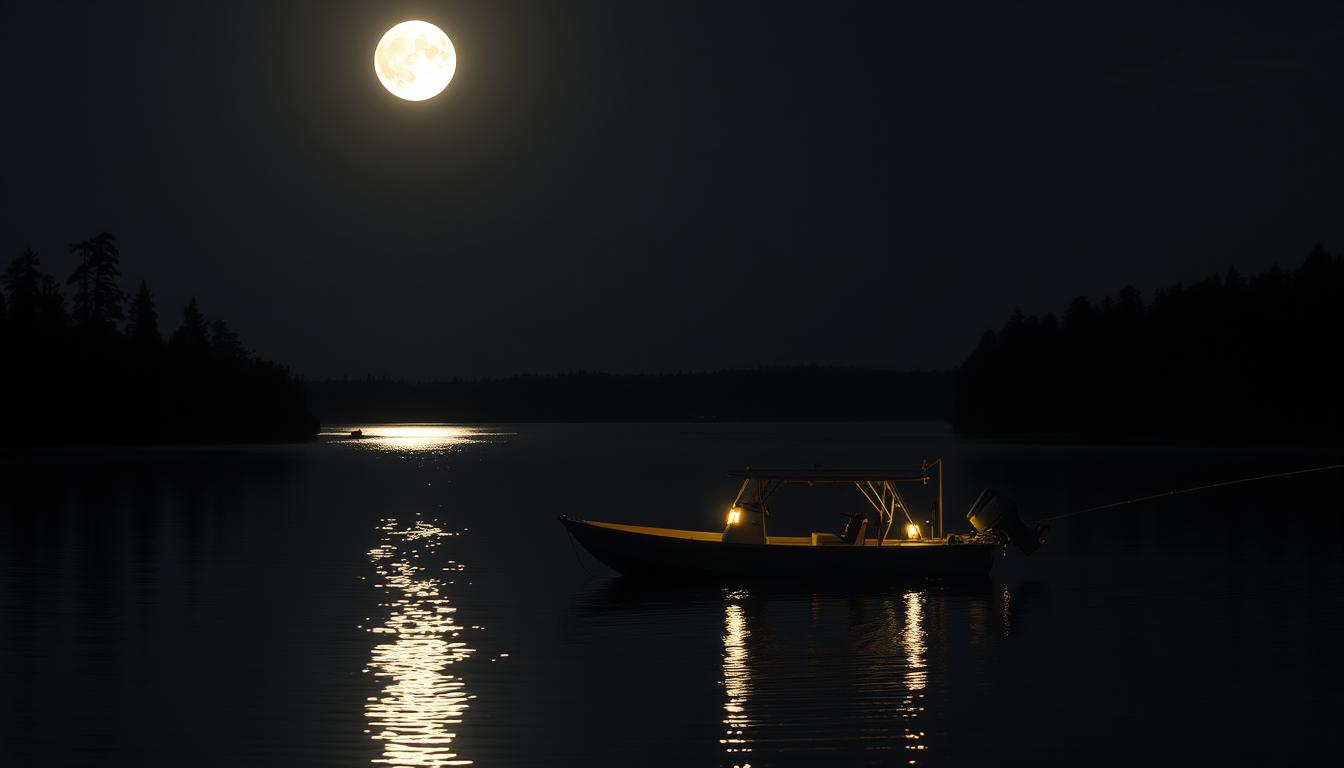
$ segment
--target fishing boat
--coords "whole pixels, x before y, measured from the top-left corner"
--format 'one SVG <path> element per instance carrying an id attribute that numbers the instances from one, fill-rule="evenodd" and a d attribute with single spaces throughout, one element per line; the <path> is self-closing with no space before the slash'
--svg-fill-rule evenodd
<path id="1" fill-rule="evenodd" d="M 990 570 L 996 552 L 1012 542 L 1029 555 L 1042 543 L 1046 530 L 1023 525 L 1013 502 L 986 488 L 966 515 L 974 531 L 962 534 L 944 532 L 941 458 L 911 471 L 799 470 L 748 471 L 731 475 L 741 481 L 736 497 L 728 508 L 723 531 L 684 530 L 559 517 L 569 534 L 598 561 L 627 576 L 644 577 L 731 576 L 761 578 L 861 578 L 982 575 Z M 766 529 L 775 492 L 787 486 L 853 485 L 867 502 L 868 508 L 851 513 L 840 532 L 818 531 L 806 536 L 771 536 Z M 933 497 L 930 516 L 916 515 L 905 496 L 918 488 L 929 489 Z"/>

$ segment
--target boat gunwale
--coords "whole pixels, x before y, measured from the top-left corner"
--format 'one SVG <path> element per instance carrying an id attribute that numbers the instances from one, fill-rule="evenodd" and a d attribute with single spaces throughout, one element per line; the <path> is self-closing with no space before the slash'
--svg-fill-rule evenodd
<path id="1" fill-rule="evenodd" d="M 767 536 L 767 541 L 763 544 L 723 541 L 723 532 L 667 528 L 572 518 L 561 516 L 562 521 L 634 535 L 671 540 L 721 544 L 733 547 L 739 546 L 758 547 L 819 547 L 843 549 L 848 548 L 928 548 L 974 546 L 969 542 L 954 542 L 949 538 L 912 540 L 890 539 L 880 542 L 877 538 L 867 537 L 862 545 L 839 543 L 815 543 L 812 536 Z"/>

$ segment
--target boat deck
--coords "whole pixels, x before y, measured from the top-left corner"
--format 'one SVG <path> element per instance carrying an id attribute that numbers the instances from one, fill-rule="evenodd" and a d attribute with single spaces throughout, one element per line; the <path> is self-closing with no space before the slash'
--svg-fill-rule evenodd
<path id="1" fill-rule="evenodd" d="M 667 538 L 708 542 L 721 542 L 723 538 L 722 532 L 675 529 L 586 520 L 582 521 L 593 526 L 619 531 Z M 837 546 L 841 547 L 854 546 L 845 544 L 832 534 L 813 534 L 809 536 L 767 536 L 766 545 L 792 547 Z M 947 546 L 947 539 L 923 539 L 919 540 L 887 539 L 879 545 L 885 547 L 908 547 L 913 548 Z M 877 547 L 879 543 L 876 538 L 869 537 L 864 540 L 862 546 Z M 818 540 L 819 535 L 833 540 Z"/>

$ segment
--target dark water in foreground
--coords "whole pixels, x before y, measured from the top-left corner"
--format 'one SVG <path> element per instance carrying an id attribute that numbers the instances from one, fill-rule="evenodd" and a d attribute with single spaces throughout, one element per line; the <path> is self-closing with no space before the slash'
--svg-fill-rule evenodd
<path id="1" fill-rule="evenodd" d="M 1344 618 L 1344 477 L 1336 473 L 1210 492 L 1058 522 L 1046 547 L 1030 560 L 1011 552 L 984 582 L 813 589 L 744 587 L 637 588 L 583 571 L 555 515 L 717 529 L 737 487 L 723 473 L 746 465 L 903 466 L 940 454 L 947 456 L 949 519 L 955 524 L 981 486 L 991 485 L 1019 501 L 1026 516 L 1043 516 L 1171 488 L 1340 460 L 1287 450 L 1064 446 L 959 440 L 937 425 L 741 426 L 729 425 L 405 430 L 398 437 L 288 447 L 84 452 L 0 464 L 0 763 L 7 765 L 644 765 L 1281 764 L 1334 762 L 1339 748 Z M 786 489 L 776 500 L 775 534 L 839 527 L 834 509 L 862 509 L 859 494 Z"/>

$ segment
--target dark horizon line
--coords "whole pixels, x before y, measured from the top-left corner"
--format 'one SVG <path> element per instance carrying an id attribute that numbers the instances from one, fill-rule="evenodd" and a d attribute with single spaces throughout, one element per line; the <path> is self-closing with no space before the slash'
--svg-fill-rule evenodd
<path id="1" fill-rule="evenodd" d="M 882 373 L 939 374 L 956 374 L 976 347 L 970 346 L 961 361 L 949 366 L 887 367 L 837 363 L 831 364 L 816 363 L 766 364 L 637 372 L 582 368 L 574 368 L 548 372 L 514 372 L 502 374 L 460 375 L 412 379 L 384 373 L 345 374 L 320 376 L 298 375 L 308 382 L 379 381 L 391 383 L 418 385 L 507 381 L 532 377 L 541 378 L 555 378 L 584 375 L 641 378 L 687 376 L 760 371 L 782 371 L 815 370 Z M 1164 284 L 1144 291 L 1130 282 L 1114 291 L 1095 296 L 1081 293 L 1075 294 L 1056 309 L 1041 309 L 1025 312 L 1022 304 L 1015 305 L 1007 319 L 1019 314 L 1061 318 L 1069 307 L 1081 300 L 1102 305 L 1131 293 L 1141 298 L 1147 293 L 1153 300 L 1167 293 L 1229 279 L 1238 280 L 1263 275 L 1279 275 L 1296 271 L 1292 266 L 1283 266 L 1282 259 L 1276 258 L 1263 272 L 1244 274 L 1231 263 L 1221 270 L 1207 273 L 1203 278 Z M 1307 254 L 1299 261 L 1307 264 L 1316 254 L 1329 253 L 1322 239 L 1316 239 Z"/>
<path id="2" fill-rule="evenodd" d="M 405 385 L 429 385 L 463 383 L 488 383 L 530 379 L 554 379 L 588 377 L 627 378 L 666 378 L 719 375 L 733 373 L 787 373 L 804 371 L 926 375 L 947 375 L 955 373 L 959 366 L 944 368 L 900 368 L 837 364 L 802 363 L 774 365 L 770 364 L 727 367 L 631 372 L 600 369 L 576 368 L 552 372 L 517 372 L 506 374 L 416 379 L 402 378 L 387 374 L 374 374 L 315 377 L 302 376 L 309 383 L 365 383 L 370 382 Z"/>

